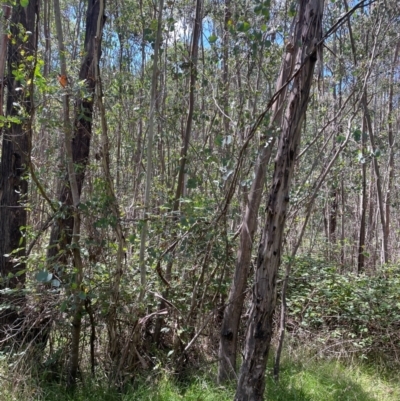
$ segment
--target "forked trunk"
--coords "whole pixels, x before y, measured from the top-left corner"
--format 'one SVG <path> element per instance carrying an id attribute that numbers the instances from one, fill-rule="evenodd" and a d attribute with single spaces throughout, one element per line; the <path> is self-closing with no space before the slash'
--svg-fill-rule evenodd
<path id="1" fill-rule="evenodd" d="M 265 370 L 273 331 L 272 327 L 276 301 L 276 281 L 281 259 L 282 240 L 289 198 L 289 192 L 301 135 L 301 125 L 306 113 L 315 64 L 317 59 L 317 49 L 316 44 L 321 37 L 322 27 L 323 1 L 319 0 L 300 0 L 295 33 L 295 37 L 300 39 L 300 46 L 296 58 L 296 69 L 300 68 L 293 81 L 288 103 L 282 125 L 282 132 L 279 139 L 278 148 L 272 184 L 270 188 L 266 213 L 266 220 L 258 253 L 255 281 L 252 304 L 246 338 L 244 357 L 235 397 L 235 401 L 262 401 L 265 387 Z"/>
<path id="2" fill-rule="evenodd" d="M 261 146 L 255 170 L 255 175 L 249 195 L 240 235 L 240 245 L 237 257 L 235 272 L 223 318 L 221 330 L 219 349 L 219 357 L 218 378 L 219 384 L 236 377 L 236 361 L 239 324 L 244 302 L 248 276 L 252 253 L 254 235 L 257 225 L 258 212 L 260 205 L 264 184 L 266 172 L 274 145 L 275 137 L 271 138 L 267 138 L 270 142 Z M 287 46 L 287 52 L 282 63 L 281 72 L 276 87 L 277 92 L 281 89 L 291 74 L 293 67 L 293 60 L 294 46 L 291 44 Z M 283 106 L 287 91 L 287 85 L 278 97 L 273 107 L 273 115 L 270 126 L 271 130 L 281 125 Z M 292 42 L 295 42 L 292 37 Z"/>

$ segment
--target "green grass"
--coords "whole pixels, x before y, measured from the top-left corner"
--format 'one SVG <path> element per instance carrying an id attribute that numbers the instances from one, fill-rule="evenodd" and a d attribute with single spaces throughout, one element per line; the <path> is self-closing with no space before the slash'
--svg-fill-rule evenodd
<path id="1" fill-rule="evenodd" d="M 359 364 L 346 365 L 336 361 L 316 360 L 305 358 L 301 360 L 294 360 L 285 359 L 282 364 L 281 371 L 281 379 L 279 384 L 275 384 L 272 378 L 268 377 L 265 401 L 400 401 L 400 381 L 396 376 L 396 372 L 390 373 L 381 370 L 378 366 Z M 0 400 L 5 401 L 155 401 L 227 401 L 233 400 L 234 392 L 234 386 L 219 387 L 214 383 L 210 373 L 189 377 L 185 383 L 178 382 L 170 377 L 149 372 L 148 377 L 139 380 L 123 394 L 104 388 L 104 382 L 92 383 L 78 389 L 72 394 L 65 391 L 62 386 L 48 384 L 45 386 L 29 385 L 27 378 L 16 385 L 21 390 L 19 394 L 15 391 L 15 383 L 10 386 L 10 382 L 5 382 L 0 377 Z"/>
<path id="2" fill-rule="evenodd" d="M 280 383 L 276 385 L 270 377 L 267 383 L 266 400 L 277 401 L 395 401 L 400 400 L 400 381 L 394 376 L 380 371 L 379 367 L 360 364 L 345 365 L 336 361 L 316 361 L 305 359 L 302 363 L 298 362 L 292 363 L 285 362 L 282 366 Z"/>

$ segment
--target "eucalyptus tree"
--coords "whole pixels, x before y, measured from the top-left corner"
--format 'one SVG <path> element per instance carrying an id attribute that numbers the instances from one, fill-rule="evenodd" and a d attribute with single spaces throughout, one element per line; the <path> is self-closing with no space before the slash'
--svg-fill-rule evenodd
<path id="1" fill-rule="evenodd" d="M 262 143 L 259 150 L 259 154 L 255 170 L 255 176 L 250 190 L 240 233 L 240 243 L 234 276 L 224 313 L 222 324 L 219 351 L 219 367 L 218 378 L 219 382 L 223 382 L 227 379 L 235 376 L 236 367 L 238 334 L 241 314 L 246 293 L 247 281 L 251 259 L 255 231 L 257 226 L 258 212 L 261 202 L 266 172 L 272 152 L 274 148 L 275 136 L 267 139 L 268 143 Z M 278 94 L 272 107 L 272 116 L 269 130 L 274 131 L 281 125 L 282 121 L 284 101 L 286 96 L 287 88 L 286 82 L 292 74 L 294 57 L 293 58 L 293 38 L 286 47 L 286 53 L 282 65 L 280 75 L 277 82 L 276 91 Z"/>
<path id="2" fill-rule="evenodd" d="M 287 213 L 290 187 L 300 142 L 301 128 L 307 108 L 314 70 L 321 44 L 322 28 L 323 1 L 314 1 L 300 1 L 293 38 L 293 44 L 295 56 L 295 71 L 291 91 L 282 124 L 282 132 L 280 136 L 273 177 L 269 192 L 266 219 L 258 252 L 252 303 L 249 319 L 249 324 L 246 335 L 244 358 L 236 391 L 235 400 L 239 401 L 262 401 L 265 387 L 265 373 L 269 350 L 273 332 L 273 319 L 276 302 L 276 287 L 277 275 L 281 259 L 283 234 Z"/>

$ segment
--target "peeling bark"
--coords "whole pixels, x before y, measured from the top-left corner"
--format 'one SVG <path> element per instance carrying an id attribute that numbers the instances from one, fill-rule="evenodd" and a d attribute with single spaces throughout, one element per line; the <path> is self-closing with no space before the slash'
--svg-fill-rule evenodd
<path id="1" fill-rule="evenodd" d="M 266 216 L 266 220 L 262 235 L 262 239 L 259 246 L 252 303 L 245 345 L 244 359 L 241 370 L 235 398 L 236 401 L 262 401 L 265 387 L 265 372 L 268 355 L 273 332 L 272 327 L 276 301 L 276 281 L 281 259 L 283 233 L 286 219 L 286 214 L 289 201 L 289 192 L 301 135 L 301 126 L 306 113 L 314 69 L 317 59 L 317 44 L 322 35 L 322 25 L 323 1 L 315 0 L 300 0 L 296 28 L 296 38 L 300 34 L 301 44 L 296 57 L 296 66 L 301 69 L 294 79 L 282 126 L 282 132 L 279 141 L 272 184 L 270 188 Z"/>
<path id="2" fill-rule="evenodd" d="M 255 176 L 248 197 L 248 203 L 245 210 L 242 227 L 240 234 L 240 243 L 234 275 L 229 294 L 226 309 L 225 307 L 221 330 L 219 349 L 219 356 L 218 379 L 219 383 L 236 378 L 236 367 L 238 334 L 241 314 L 242 312 L 253 247 L 254 234 L 257 228 L 257 219 L 263 191 L 266 172 L 274 146 L 275 140 L 274 136 L 268 145 L 263 143 L 259 151 L 259 155 L 255 169 Z M 296 40 L 291 38 L 293 43 L 287 46 L 287 51 L 282 64 L 280 75 L 277 82 L 276 89 L 277 93 L 282 88 L 291 74 L 293 68 L 294 58 L 293 57 Z M 287 89 L 287 85 L 277 98 L 273 108 L 273 115 L 270 127 L 271 130 L 281 125 L 283 112 L 283 105 L 286 97 Z"/>

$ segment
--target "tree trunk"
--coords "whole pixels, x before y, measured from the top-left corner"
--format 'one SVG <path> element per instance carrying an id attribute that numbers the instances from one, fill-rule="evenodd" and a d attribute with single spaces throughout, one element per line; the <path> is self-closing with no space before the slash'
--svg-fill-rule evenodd
<path id="1" fill-rule="evenodd" d="M 162 36 L 162 23 L 163 7 L 164 1 L 160 0 L 159 4 L 158 25 L 153 58 L 153 66 L 151 88 L 150 108 L 148 129 L 147 150 L 146 177 L 145 196 L 144 203 L 143 226 L 141 230 L 141 239 L 139 261 L 141 280 L 141 287 L 139 299 L 140 304 L 144 299 L 146 287 L 146 271 L 145 258 L 148 224 L 147 215 L 149 211 L 150 201 L 150 189 L 152 184 L 153 164 L 152 162 L 153 152 L 154 120 L 155 108 L 156 110 L 158 71 L 158 66 L 159 54 Z"/>
<path id="2" fill-rule="evenodd" d="M 301 125 L 305 117 L 317 54 L 316 44 L 321 37 L 322 27 L 323 1 L 317 0 L 300 0 L 295 37 L 301 44 L 296 57 L 296 66 L 302 70 L 294 77 L 288 103 L 282 125 L 282 132 L 279 141 L 273 179 L 270 189 L 266 214 L 266 220 L 259 248 L 257 262 L 252 304 L 246 338 L 244 358 L 235 397 L 235 401 L 262 401 L 265 387 L 265 371 L 272 335 L 273 318 L 276 302 L 276 284 L 278 269 L 280 265 L 283 234 L 289 197 L 289 192 L 301 135 Z"/>
<path id="3" fill-rule="evenodd" d="M 361 172 L 362 176 L 362 192 L 360 205 L 361 209 L 360 222 L 359 237 L 358 248 L 358 252 L 357 273 L 360 274 L 364 270 L 365 258 L 365 249 L 366 227 L 367 198 L 367 184 L 366 173 L 367 165 L 365 161 L 366 160 L 362 160 Z M 365 119 L 364 117 L 362 126 L 361 151 L 362 158 L 364 159 L 366 148 L 365 124 Z"/>
<path id="4" fill-rule="evenodd" d="M 184 181 L 185 169 L 192 128 L 195 99 L 195 87 L 197 80 L 197 67 L 198 55 L 199 41 L 201 29 L 202 17 L 202 0 L 196 0 L 196 6 L 195 19 L 194 23 L 190 56 L 190 72 L 189 95 L 189 99 L 188 112 L 185 130 L 184 139 L 181 150 L 180 159 L 180 164 L 177 182 L 176 192 L 174 202 L 173 211 L 176 212 L 179 210 L 180 200 L 184 190 Z"/>
<path id="5" fill-rule="evenodd" d="M 85 129 L 85 134 L 90 142 L 91 120 L 93 108 L 93 100 L 83 99 L 78 100 L 76 105 L 77 109 L 74 130 L 75 138 L 72 138 L 69 116 L 69 104 L 68 87 L 66 87 L 63 98 L 64 138 L 69 185 L 66 199 L 72 213 L 67 221 L 71 224 L 69 233 L 65 237 L 64 244 L 72 243 L 72 253 L 75 272 L 74 277 L 74 287 L 72 291 L 73 307 L 71 330 L 71 343 L 67 383 L 69 387 L 75 387 L 79 363 L 81 324 L 84 301 L 80 297 L 81 288 L 84 270 L 80 247 L 80 235 L 81 217 L 78 209 L 84 176 L 79 167 L 74 164 L 75 156 L 83 149 L 74 149 L 74 141 Z M 92 74 L 86 80 L 88 88 L 92 93 L 95 87 L 96 67 L 100 53 L 101 34 L 104 21 L 104 1 L 96 1 L 95 5 L 90 3 L 88 7 L 85 46 L 89 50 L 81 69 L 81 73 Z M 61 69 L 61 75 L 66 76 L 67 72 L 66 67 L 64 43 L 61 21 L 61 16 L 59 0 L 54 0 L 54 7 L 59 49 Z M 86 167 L 88 154 L 83 161 Z M 89 141 L 87 146 L 83 151 L 89 151 Z"/>
<path id="6" fill-rule="evenodd" d="M 27 224 L 27 211 L 24 204 L 28 201 L 28 182 L 26 178 L 27 168 L 30 162 L 31 136 L 31 118 L 19 123 L 11 123 L 3 128 L 3 136 L 1 160 L 0 195 L 0 273 L 3 280 L 0 287 L 18 288 L 23 286 L 25 282 L 25 274 L 16 275 L 17 272 L 24 271 L 25 267 L 24 261 L 19 259 L 25 256 L 26 239 L 22 232 Z M 39 11 L 38 1 L 31 0 L 27 7 L 22 7 L 19 3 L 14 6 L 11 20 L 10 33 L 13 40 L 9 42 L 8 54 L 7 95 L 6 116 L 18 119 L 23 109 L 23 115 L 32 116 L 32 107 L 33 86 L 26 83 L 32 78 L 35 65 L 34 61 L 27 62 L 27 56 L 35 56 L 37 40 L 36 22 Z M 25 83 L 17 80 L 13 73 L 14 68 L 23 64 L 26 69 Z M 8 311 L 1 320 L 3 324 L 14 322 L 16 315 Z M 31 32 L 27 41 L 23 40 L 21 30 Z M 19 89 L 23 86 L 24 90 Z"/>
<path id="7" fill-rule="evenodd" d="M 263 190 L 266 171 L 268 166 L 275 140 L 275 137 L 271 138 L 264 138 L 272 141 L 267 144 L 263 143 L 260 149 L 255 171 L 255 176 L 248 197 L 248 202 L 243 219 L 242 228 L 240 234 L 240 244 L 237 257 L 235 272 L 223 318 L 220 337 L 219 352 L 218 380 L 220 384 L 236 377 L 236 363 L 238 332 L 247 284 L 247 280 L 252 254 L 254 235 L 257 225 L 257 219 Z M 280 90 L 290 76 L 293 68 L 294 59 L 293 55 L 295 46 L 297 47 L 295 39 L 291 38 L 291 42 L 286 46 L 287 52 L 282 63 L 280 75 L 277 82 L 276 91 Z M 283 110 L 283 105 L 286 97 L 287 89 L 287 85 L 278 97 L 274 105 L 273 112 L 273 117 L 270 126 L 271 130 L 281 125 Z"/>
<path id="8" fill-rule="evenodd" d="M 92 124 L 95 84 L 95 69 L 94 60 L 100 58 L 101 50 L 101 46 L 95 44 L 98 17 L 100 8 L 98 0 L 89 0 L 87 9 L 86 22 L 86 29 L 84 47 L 85 56 L 82 62 L 78 79 L 86 83 L 86 93 L 85 97 L 77 98 L 75 102 L 75 118 L 73 130 L 72 145 L 72 154 L 73 162 L 76 167 L 76 179 L 80 197 L 84 181 L 86 168 L 88 163 L 92 128 Z M 67 218 L 58 218 L 52 228 L 47 256 L 51 262 L 57 259 L 64 263 L 66 262 L 66 256 L 65 252 L 67 245 L 71 243 L 73 227 L 73 216 L 68 211 Z M 63 207 L 70 208 L 72 204 L 72 196 L 69 182 L 66 180 L 62 185 L 59 196 L 59 200 Z M 97 57 L 95 57 L 95 49 L 97 52 Z"/>

